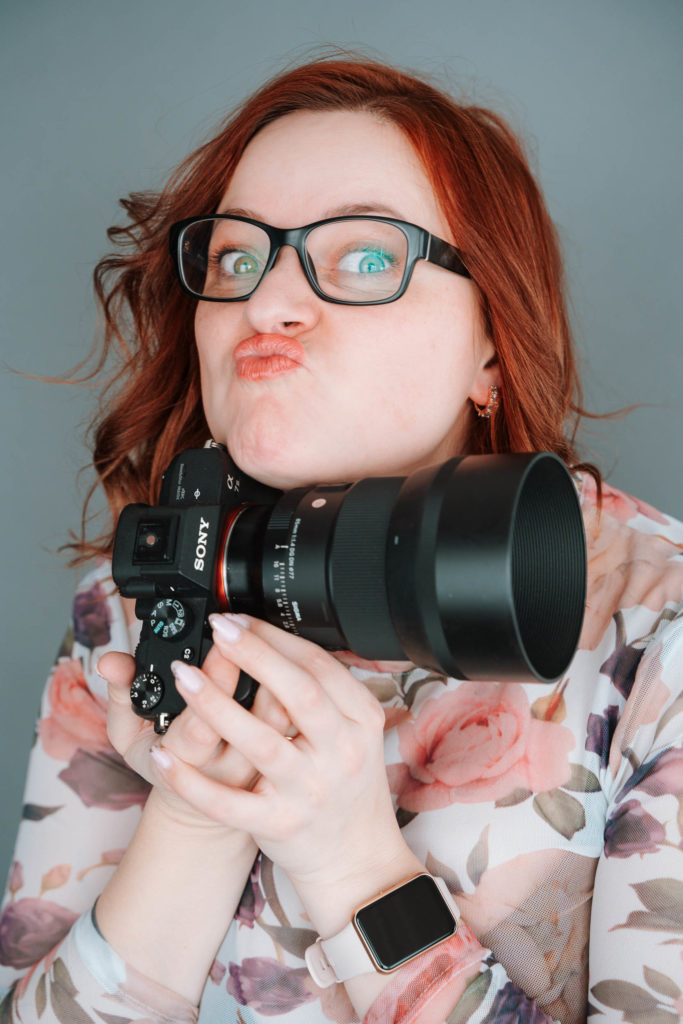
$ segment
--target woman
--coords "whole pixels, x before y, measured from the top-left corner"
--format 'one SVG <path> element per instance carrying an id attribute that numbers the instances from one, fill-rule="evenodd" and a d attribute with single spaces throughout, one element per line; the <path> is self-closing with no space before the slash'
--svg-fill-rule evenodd
<path id="1" fill-rule="evenodd" d="M 579 651 L 559 684 L 463 682 L 401 664 L 352 663 L 249 616 L 213 616 L 214 644 L 201 670 L 178 664 L 175 681 L 188 706 L 160 740 L 130 710 L 133 610 L 113 595 L 106 561 L 84 580 L 74 607 L 74 632 L 48 683 L 27 789 L 27 807 L 0 927 L 7 1020 L 203 1020 L 382 1021 L 585 1020 L 589 1012 L 673 1020 L 682 1008 L 673 905 L 680 901 L 681 629 L 683 527 L 675 521 L 604 486 L 600 505 L 595 471 L 577 472 L 591 558 L 587 614 Z M 323 60 L 287 72 L 265 86 L 179 170 L 160 197 L 135 196 L 126 204 L 133 225 L 115 232 L 132 250 L 103 262 L 96 278 L 110 333 L 124 354 L 117 389 L 97 428 L 94 461 L 115 515 L 128 501 L 156 501 L 161 474 L 173 455 L 212 436 L 254 478 L 279 488 L 410 472 L 456 453 L 551 450 L 577 469 L 572 430 L 579 397 L 555 234 L 519 144 L 495 114 L 456 103 L 415 78 L 370 62 Z M 416 956 L 387 974 L 366 965 L 332 972 L 315 942 L 344 934 L 356 908 L 425 872 L 446 882 L 425 892 L 441 913 L 454 900 L 461 920 Z M 445 243 L 441 266 L 417 258 L 408 281 L 403 271 L 414 252 L 396 250 L 393 221 L 414 225 Z M 208 219 L 217 239 L 202 296 L 192 295 L 192 240 Z M 266 268 L 268 230 L 320 223 L 307 249 L 314 271 L 289 239 Z M 401 939 L 415 952 L 431 922 L 421 898 L 402 907 Z M 230 698 L 242 669 L 261 683 L 251 714 Z M 167 254 L 170 226 L 193 217 L 180 240 L 177 269 Z M 109 556 L 112 534 L 79 552 Z"/>

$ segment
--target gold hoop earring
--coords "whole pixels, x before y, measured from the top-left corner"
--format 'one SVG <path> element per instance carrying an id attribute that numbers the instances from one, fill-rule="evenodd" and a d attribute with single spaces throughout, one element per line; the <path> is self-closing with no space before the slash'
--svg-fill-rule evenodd
<path id="1" fill-rule="evenodd" d="M 495 385 L 490 385 L 488 401 L 486 405 L 479 405 L 473 401 L 473 404 L 478 416 L 485 419 L 490 419 L 494 411 L 499 407 L 500 401 L 500 389 Z"/>

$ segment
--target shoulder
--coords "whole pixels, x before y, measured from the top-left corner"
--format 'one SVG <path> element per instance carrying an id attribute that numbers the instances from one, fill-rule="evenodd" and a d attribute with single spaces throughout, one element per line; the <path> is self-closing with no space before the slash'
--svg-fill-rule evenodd
<path id="1" fill-rule="evenodd" d="M 617 794 L 629 779 L 680 743 L 683 730 L 683 524 L 628 495 L 606 485 L 601 505 L 598 509 L 593 481 L 583 478 L 581 493 L 588 545 L 588 585 L 586 615 L 580 648 L 593 652 L 599 676 L 609 688 L 596 687 L 609 703 L 600 716 L 592 715 L 589 725 L 611 735 L 609 765 L 613 789 Z"/>
<path id="2" fill-rule="evenodd" d="M 623 624 L 644 636 L 655 632 L 662 617 L 672 618 L 683 605 L 683 523 L 608 485 L 603 485 L 603 502 L 598 506 L 594 481 L 588 475 L 580 478 L 581 502 L 586 530 L 588 561 L 588 581 L 586 615 L 581 643 L 584 648 L 593 649 L 600 643 L 611 622 L 619 615 Z"/>

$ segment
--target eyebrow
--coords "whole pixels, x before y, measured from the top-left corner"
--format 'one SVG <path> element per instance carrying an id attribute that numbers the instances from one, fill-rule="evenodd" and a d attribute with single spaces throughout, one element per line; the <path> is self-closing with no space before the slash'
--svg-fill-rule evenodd
<path id="1" fill-rule="evenodd" d="M 344 204 L 327 210 L 321 219 L 327 219 L 339 216 L 371 215 L 386 216 L 401 220 L 405 219 L 402 214 L 391 207 L 380 203 L 354 203 L 352 204 Z M 231 207 L 226 209 L 220 209 L 216 212 L 222 215 L 246 217 L 255 220 L 263 219 L 255 212 L 246 208 L 236 207 Z"/>

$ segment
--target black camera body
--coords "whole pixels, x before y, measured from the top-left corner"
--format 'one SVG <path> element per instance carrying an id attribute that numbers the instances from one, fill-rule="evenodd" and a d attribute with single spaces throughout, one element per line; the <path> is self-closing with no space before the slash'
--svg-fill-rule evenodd
<path id="1" fill-rule="evenodd" d="M 410 476 L 367 478 L 356 483 L 324 484 L 282 492 L 255 481 L 240 470 L 223 447 L 211 442 L 203 449 L 187 449 L 174 458 L 164 474 L 158 506 L 135 504 L 124 507 L 116 531 L 112 575 L 123 596 L 136 599 L 136 616 L 143 621 L 130 697 L 135 711 L 162 733 L 186 705 L 176 690 L 170 666 L 174 659 L 201 666 L 213 641 L 208 616 L 217 610 L 248 613 L 333 650 L 348 650 L 370 660 L 406 660 L 444 675 L 472 679 L 557 679 L 565 671 L 575 651 L 583 618 L 586 584 L 586 548 L 581 511 L 574 482 L 561 460 L 551 453 L 467 456 L 418 470 Z M 250 708 L 257 684 L 242 673 L 234 698 Z"/>
<path id="2" fill-rule="evenodd" d="M 171 661 L 178 660 L 201 666 L 213 640 L 208 615 L 227 608 L 215 573 L 233 514 L 246 506 L 272 505 L 281 493 L 242 474 L 221 446 L 213 446 L 202 449 L 188 449 L 174 458 L 164 474 L 158 507 L 132 503 L 123 509 L 117 527 L 113 559 L 113 577 L 122 595 L 136 600 L 136 616 L 143 622 L 136 654 L 137 674 L 131 688 L 131 701 L 137 714 L 154 720 L 157 732 L 164 732 L 172 720 L 186 706 L 172 682 Z M 246 706 L 252 705 L 254 687 L 249 677 L 242 674 L 234 697 Z"/>

